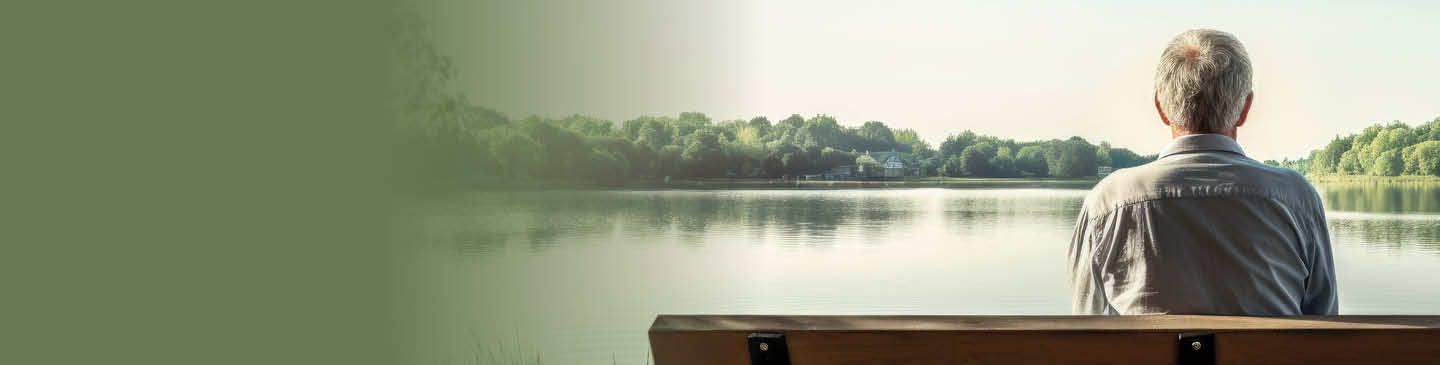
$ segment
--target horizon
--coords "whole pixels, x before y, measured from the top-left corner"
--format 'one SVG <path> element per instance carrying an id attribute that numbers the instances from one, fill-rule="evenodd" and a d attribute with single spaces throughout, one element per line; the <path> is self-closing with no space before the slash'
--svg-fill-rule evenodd
<path id="1" fill-rule="evenodd" d="M 1440 11 L 1440 4 L 1309 4 L 1261 6 L 1223 2 L 1202 9 L 1138 2 L 1089 6 L 1057 2 L 1038 5 L 914 2 L 895 4 L 852 1 L 815 6 L 805 1 L 783 2 L 688 3 L 636 0 L 599 4 L 570 0 L 547 0 L 519 4 L 426 0 L 432 36 L 460 70 L 455 83 L 476 104 L 516 117 L 534 115 L 554 119 L 577 113 L 618 123 L 641 116 L 670 116 L 697 110 L 718 121 L 764 116 L 775 121 L 791 114 L 832 116 L 848 127 L 876 119 L 895 129 L 912 129 L 933 146 L 964 130 L 1018 141 L 1078 137 L 1097 143 L 1103 141 L 1146 155 L 1156 153 L 1170 140 L 1150 101 L 1155 63 L 1169 38 L 1189 28 L 1211 28 L 1235 34 L 1245 45 L 1254 66 L 1255 103 L 1238 141 L 1255 160 L 1299 159 L 1338 136 L 1357 133 L 1371 124 L 1399 121 L 1414 126 L 1440 116 L 1431 101 L 1440 99 L 1440 80 L 1440 50 L 1422 46 L 1440 35 L 1421 15 Z"/>
<path id="2" fill-rule="evenodd" d="M 626 118 L 616 119 L 600 118 L 579 113 L 559 115 L 541 115 L 533 114 L 521 116 L 513 115 L 481 105 L 475 105 L 501 114 L 506 118 L 512 121 L 534 118 L 549 120 L 559 120 L 576 115 L 604 120 L 612 123 L 612 128 L 619 128 L 625 121 L 647 117 L 677 118 L 679 113 L 694 112 L 704 114 L 711 119 L 711 125 L 717 125 L 725 121 L 740 120 L 747 121 L 756 117 L 764 117 L 773 124 L 787 118 L 792 115 L 776 116 L 759 115 L 743 118 L 720 118 L 701 111 L 684 111 L 671 115 L 642 115 Z M 1017 137 L 1002 135 L 991 135 L 967 129 L 949 133 L 937 141 L 925 140 L 933 148 L 937 149 L 948 137 L 962 134 L 968 131 L 978 134 L 1018 142 L 1037 142 L 1068 139 L 1072 137 L 1080 137 L 1092 144 L 1108 143 L 1115 148 L 1124 148 L 1143 156 L 1159 154 L 1159 149 L 1149 152 L 1139 151 L 1131 146 L 1122 145 L 1106 139 L 1094 139 L 1076 135 L 1037 136 Z M 1328 142 L 1341 138 L 1362 133 L 1365 128 L 1375 125 L 1387 125 L 1394 122 L 1400 122 L 1411 128 L 1440 119 L 1440 115 L 1430 120 L 1408 121 L 1379 121 L 1361 126 L 1357 129 L 1338 133 L 1300 156 L 1262 159 L 1249 156 L 1258 161 L 1274 160 L 1279 161 L 1288 160 L 1293 161 L 1308 158 L 1311 151 L 1323 149 Z M 837 124 L 847 128 L 858 128 L 868 121 L 852 122 L 836 118 Z M 821 115 L 835 117 L 829 114 L 822 113 L 815 115 L 799 115 L 807 120 Z M 896 131 L 912 128 L 898 127 L 887 122 L 886 126 Z"/>

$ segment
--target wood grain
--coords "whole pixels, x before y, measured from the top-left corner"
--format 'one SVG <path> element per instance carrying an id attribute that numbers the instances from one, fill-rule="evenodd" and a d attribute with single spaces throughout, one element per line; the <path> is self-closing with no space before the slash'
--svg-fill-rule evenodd
<path id="1" fill-rule="evenodd" d="M 1216 333 L 1216 363 L 1229 364 L 1376 363 L 1440 363 L 1440 316 L 1336 316 L 1260 317 L 1169 315 L 1134 316 L 769 316 L 659 315 L 650 330 L 652 351 L 658 364 L 749 364 L 745 335 L 754 332 L 784 332 L 793 364 L 997 364 L 1020 363 L 1114 364 L 1174 364 L 1176 340 L 1180 333 Z"/>

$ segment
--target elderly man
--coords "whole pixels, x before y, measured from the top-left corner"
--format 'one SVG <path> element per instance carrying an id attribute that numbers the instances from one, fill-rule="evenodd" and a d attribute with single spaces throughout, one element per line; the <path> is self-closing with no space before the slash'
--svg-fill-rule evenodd
<path id="1" fill-rule="evenodd" d="M 1291 170 L 1267 166 L 1246 156 L 1237 141 L 1237 129 L 1244 125 L 1253 98 L 1250 63 L 1246 51 L 1236 37 L 1218 30 L 1189 30 L 1175 37 L 1163 52 L 1156 72 L 1154 102 L 1162 123 L 1170 128 L 1172 140 L 1160 153 L 1157 160 L 1143 166 L 1117 171 L 1100 182 L 1087 196 L 1074 231 L 1068 259 L 1075 314 L 1129 314 L 1336 315 L 1338 304 L 1330 243 L 1321 200 L 1304 178 Z"/>

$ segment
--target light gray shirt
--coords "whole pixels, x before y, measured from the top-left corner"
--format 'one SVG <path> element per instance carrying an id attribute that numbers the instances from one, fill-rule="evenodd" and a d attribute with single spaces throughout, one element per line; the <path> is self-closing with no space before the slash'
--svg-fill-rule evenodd
<path id="1" fill-rule="evenodd" d="M 1239 145 L 1232 139 L 1216 133 L 1180 136 L 1163 149 L 1156 161 L 1142 166 L 1118 170 L 1102 180 L 1087 196 L 1075 228 L 1068 256 L 1074 313 L 1079 314 L 1213 314 L 1273 316 L 1310 314 L 1335 315 L 1338 307 L 1330 241 L 1321 200 L 1312 186 L 1295 171 L 1265 165 L 1245 156 Z"/>

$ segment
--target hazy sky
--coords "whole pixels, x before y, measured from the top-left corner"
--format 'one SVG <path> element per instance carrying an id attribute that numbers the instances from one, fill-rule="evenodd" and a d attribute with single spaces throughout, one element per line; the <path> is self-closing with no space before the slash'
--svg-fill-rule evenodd
<path id="1" fill-rule="evenodd" d="M 556 116 L 578 113 L 619 121 L 642 115 L 674 115 L 686 111 L 703 111 L 717 121 L 763 115 L 777 121 L 791 114 L 832 114 L 847 126 L 880 119 L 894 128 L 912 128 L 936 146 L 945 136 L 967 130 L 1020 140 L 1063 138 L 1075 135 L 1155 154 L 1170 138 L 1151 105 L 1153 69 L 1167 40 L 1185 29 L 1207 27 L 1234 33 L 1246 45 L 1252 60 L 1256 98 L 1247 125 L 1240 130 L 1241 145 L 1256 159 L 1300 157 L 1339 134 L 1353 133 L 1372 123 L 1399 120 L 1414 124 L 1440 115 L 1440 2 L 1265 3 L 1208 1 L 1167 3 L 1143 1 L 1082 5 L 1069 2 L 859 1 L 695 1 L 651 0 L 607 1 L 559 0 L 496 2 L 428 0 L 432 31 L 462 71 L 458 84 L 475 102 L 517 117 L 533 114 Z"/>

